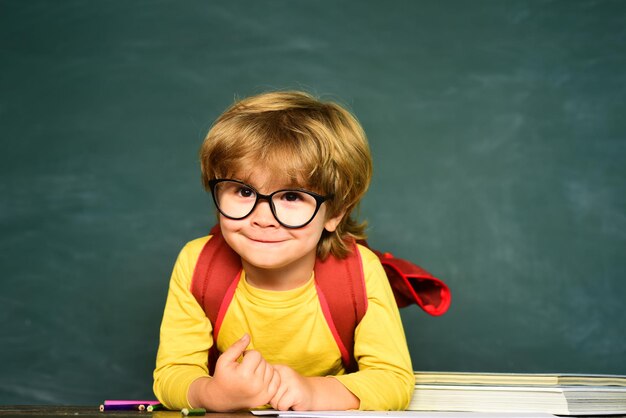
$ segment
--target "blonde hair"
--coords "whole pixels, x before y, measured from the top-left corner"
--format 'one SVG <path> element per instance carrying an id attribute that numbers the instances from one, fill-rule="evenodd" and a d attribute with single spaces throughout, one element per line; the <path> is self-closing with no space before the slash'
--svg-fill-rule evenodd
<path id="1" fill-rule="evenodd" d="M 342 106 L 332 102 L 323 102 L 306 93 L 297 91 L 283 91 L 266 93 L 240 100 L 227 109 L 215 122 L 205 138 L 200 150 L 202 178 L 205 189 L 210 192 L 209 180 L 219 178 L 231 178 L 237 173 L 249 172 L 249 167 L 260 165 L 270 171 L 273 178 L 287 179 L 290 183 L 332 197 L 325 202 L 327 219 L 344 214 L 334 233 L 324 231 L 318 245 L 317 254 L 322 260 L 331 254 L 341 259 L 349 253 L 347 241 L 351 239 L 365 239 L 366 223 L 357 221 L 353 213 L 369 187 L 372 173 L 372 159 L 365 133 L 356 118 Z"/>

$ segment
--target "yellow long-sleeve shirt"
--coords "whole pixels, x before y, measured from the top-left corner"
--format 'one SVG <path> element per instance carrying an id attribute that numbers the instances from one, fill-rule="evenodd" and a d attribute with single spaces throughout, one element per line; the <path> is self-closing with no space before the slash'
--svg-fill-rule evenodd
<path id="1" fill-rule="evenodd" d="M 409 404 L 414 386 L 413 370 L 400 317 L 390 286 L 377 256 L 364 247 L 359 246 L 363 265 L 368 302 L 367 312 L 355 331 L 354 355 L 358 362 L 359 372 L 346 374 L 339 350 L 329 328 L 319 303 L 313 277 L 304 286 L 286 291 L 271 291 L 255 288 L 248 284 L 243 273 L 232 301 L 224 318 L 217 341 L 217 346 L 221 353 L 247 332 L 251 337 L 253 349 L 257 349 L 270 364 L 286 364 L 304 376 L 334 376 L 360 400 L 360 410 L 384 410 L 405 409 Z M 158 399 L 169 408 L 178 409 L 190 406 L 187 397 L 189 386 L 196 378 L 208 376 L 208 351 L 213 343 L 211 323 L 191 292 L 191 282 L 195 265 L 201 250 L 210 237 L 203 237 L 190 242 L 181 251 L 173 270 L 161 328 L 160 341 L 154 375 L 154 392 Z"/>

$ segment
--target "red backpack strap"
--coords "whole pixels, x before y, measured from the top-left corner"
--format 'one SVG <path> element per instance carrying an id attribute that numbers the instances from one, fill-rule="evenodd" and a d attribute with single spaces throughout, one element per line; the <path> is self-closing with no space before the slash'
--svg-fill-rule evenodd
<path id="1" fill-rule="evenodd" d="M 339 260 L 331 255 L 325 261 L 317 260 L 315 266 L 315 277 L 318 296 L 325 318 L 342 355 L 342 360 L 348 372 L 358 371 L 358 366 L 353 354 L 354 344 L 354 331 L 367 310 L 367 297 L 361 255 L 356 245 L 353 241 L 351 251 L 346 259 Z"/>
<path id="2" fill-rule="evenodd" d="M 203 308 L 213 327 L 213 345 L 209 352 L 209 363 L 210 372 L 212 376 L 219 353 L 216 347 L 218 335 L 224 315 L 232 299 L 238 283 L 242 269 L 240 257 L 225 242 L 219 227 L 214 227 L 211 231 L 211 237 L 201 251 L 194 270 L 191 286 L 191 292 L 199 304 Z"/>

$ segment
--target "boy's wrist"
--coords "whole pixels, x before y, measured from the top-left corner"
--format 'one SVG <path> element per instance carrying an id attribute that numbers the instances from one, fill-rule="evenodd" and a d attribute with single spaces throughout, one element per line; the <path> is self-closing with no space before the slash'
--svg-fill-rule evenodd
<path id="1" fill-rule="evenodd" d="M 219 412 L 226 412 L 232 409 L 233 405 L 229 400 L 228 393 L 222 393 L 219 387 L 211 376 L 207 376 L 195 380 L 190 386 L 188 396 L 188 402 L 192 408 L 203 408 L 210 411 Z"/>
<path id="2" fill-rule="evenodd" d="M 187 397 L 188 403 L 190 407 L 195 408 L 207 408 L 208 404 L 206 397 L 207 397 L 209 382 L 212 378 L 208 376 L 204 376 L 206 377 L 201 377 L 193 381 L 189 387 Z"/>

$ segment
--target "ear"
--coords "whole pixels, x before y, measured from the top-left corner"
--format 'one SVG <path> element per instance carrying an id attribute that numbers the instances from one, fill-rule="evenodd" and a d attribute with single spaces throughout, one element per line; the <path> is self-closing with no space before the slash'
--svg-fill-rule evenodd
<path id="1" fill-rule="evenodd" d="M 325 221 L 324 228 L 329 232 L 334 232 L 341 221 L 345 213 L 346 212 L 342 212 L 335 217 L 329 218 Z"/>

